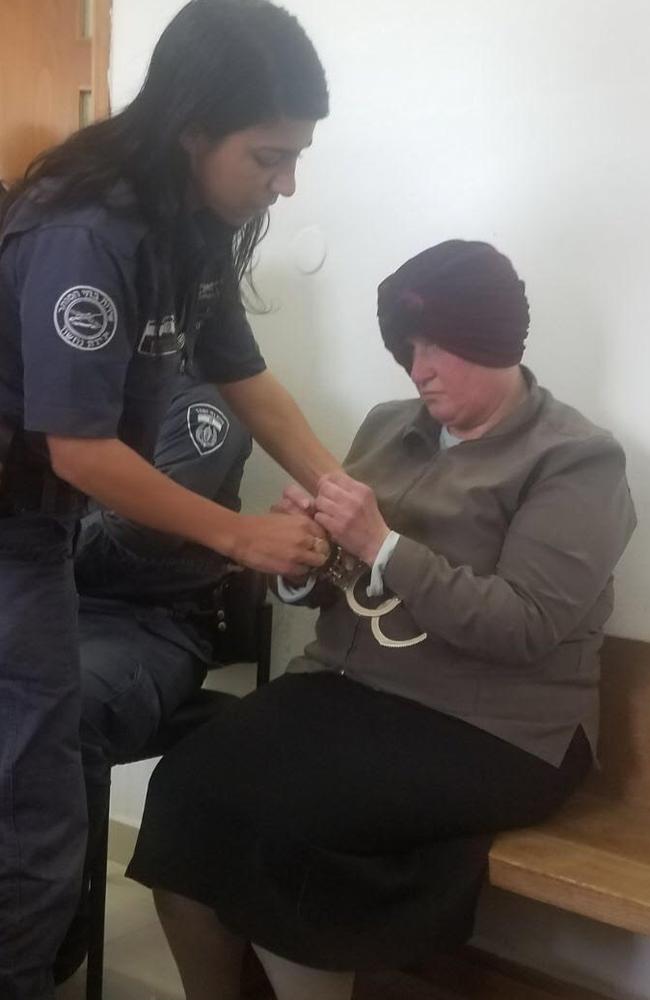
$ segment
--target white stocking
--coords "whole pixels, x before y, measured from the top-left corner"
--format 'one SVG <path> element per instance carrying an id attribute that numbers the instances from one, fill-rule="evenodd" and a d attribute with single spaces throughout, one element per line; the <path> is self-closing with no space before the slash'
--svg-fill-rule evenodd
<path id="1" fill-rule="evenodd" d="M 351 1000 L 355 976 L 354 972 L 336 972 L 315 969 L 299 965 L 265 950 L 256 944 L 252 945 L 266 973 L 278 1000 Z"/>

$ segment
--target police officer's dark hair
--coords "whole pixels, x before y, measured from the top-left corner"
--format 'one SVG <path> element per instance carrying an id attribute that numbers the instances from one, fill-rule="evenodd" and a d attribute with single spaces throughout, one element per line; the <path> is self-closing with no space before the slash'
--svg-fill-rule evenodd
<path id="1" fill-rule="evenodd" d="M 58 146 L 36 158 L 21 181 L 12 188 L 0 207 L 0 230 L 13 202 L 39 184 L 39 200 L 47 177 L 63 181 L 46 187 L 48 205 L 67 207 L 102 200 L 120 178 L 130 182 L 147 221 L 157 233 L 170 239 L 183 212 L 189 179 L 189 158 L 180 141 L 183 134 L 200 133 L 216 141 L 239 130 L 280 119 L 319 120 L 328 114 L 328 91 L 324 72 L 314 47 L 297 20 L 283 9 L 265 0 L 191 0 L 175 17 L 158 40 L 141 93 L 122 111 L 109 119 L 83 129 Z M 266 230 L 265 216 L 243 225 L 234 239 L 232 255 L 238 281 L 249 268 L 254 249 Z"/>

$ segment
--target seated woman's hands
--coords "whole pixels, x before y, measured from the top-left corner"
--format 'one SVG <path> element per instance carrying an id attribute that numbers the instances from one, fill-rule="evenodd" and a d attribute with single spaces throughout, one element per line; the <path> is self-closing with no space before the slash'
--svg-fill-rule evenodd
<path id="1" fill-rule="evenodd" d="M 299 486 L 291 484 L 285 488 L 281 500 L 271 508 L 274 513 L 308 516 L 324 529 L 330 537 L 348 553 L 372 566 L 382 545 L 390 531 L 380 512 L 372 489 L 342 472 L 324 475 L 319 482 L 319 490 L 316 499 Z M 298 586 L 305 582 L 307 576 L 289 576 L 290 583 Z"/>
<path id="2" fill-rule="evenodd" d="M 318 493 L 315 502 L 315 521 L 325 529 L 331 538 L 339 544 L 345 551 L 372 566 L 390 530 L 380 513 L 373 490 L 342 472 L 326 474 L 320 479 Z"/>

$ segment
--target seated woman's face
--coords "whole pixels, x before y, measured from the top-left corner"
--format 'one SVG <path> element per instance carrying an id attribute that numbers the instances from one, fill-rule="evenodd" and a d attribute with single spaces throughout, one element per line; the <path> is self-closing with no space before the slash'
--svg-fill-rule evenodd
<path id="1" fill-rule="evenodd" d="M 459 428 L 472 428 L 482 421 L 486 408 L 495 398 L 494 370 L 467 361 L 446 351 L 435 344 L 420 338 L 414 338 L 410 341 L 413 353 L 410 375 L 431 416 L 442 424 Z"/>

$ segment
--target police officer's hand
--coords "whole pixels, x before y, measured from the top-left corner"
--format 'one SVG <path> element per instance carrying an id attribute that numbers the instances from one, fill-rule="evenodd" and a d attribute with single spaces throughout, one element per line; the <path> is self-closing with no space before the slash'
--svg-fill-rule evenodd
<path id="1" fill-rule="evenodd" d="M 315 519 L 342 548 L 372 567 L 382 545 L 390 531 L 379 510 L 373 490 L 366 485 L 353 479 L 341 471 L 323 476 L 319 482 Z"/>
<path id="2" fill-rule="evenodd" d="M 281 500 L 270 508 L 273 513 L 293 514 L 305 514 L 313 518 L 316 511 L 314 498 L 305 490 L 295 483 L 291 483 L 284 489 Z"/>
<path id="3" fill-rule="evenodd" d="M 241 515 L 238 519 L 238 529 L 230 555 L 238 562 L 260 572 L 277 574 L 292 578 L 297 578 L 323 565 L 329 557 L 330 547 L 324 530 L 311 518 L 303 514 L 272 514 L 261 516 Z"/>
<path id="4" fill-rule="evenodd" d="M 271 512 L 283 514 L 305 514 L 312 518 L 316 512 L 314 497 L 296 483 L 291 483 L 284 489 L 281 499 L 271 507 Z M 284 581 L 294 587 L 304 586 L 311 574 L 312 570 L 296 575 L 284 575 Z"/>

